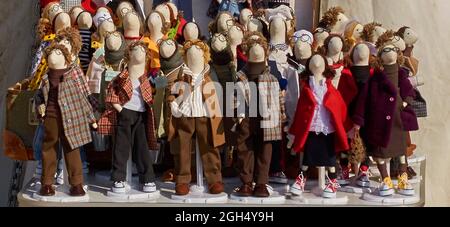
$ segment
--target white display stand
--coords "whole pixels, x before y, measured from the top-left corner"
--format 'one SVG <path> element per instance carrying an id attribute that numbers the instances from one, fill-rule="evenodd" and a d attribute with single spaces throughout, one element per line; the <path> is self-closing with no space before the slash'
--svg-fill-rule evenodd
<path id="1" fill-rule="evenodd" d="M 232 200 L 232 202 L 248 204 L 284 204 L 286 200 L 284 195 L 282 195 L 278 192 L 274 191 L 269 197 L 256 197 L 252 196 L 246 197 L 239 196 L 234 193 L 230 195 L 230 200 Z"/>
<path id="2" fill-rule="evenodd" d="M 127 174 L 126 181 L 127 185 L 125 193 L 114 193 L 110 187 L 106 193 L 107 197 L 109 198 L 111 202 L 131 202 L 142 201 L 149 202 L 154 201 L 155 203 L 160 196 L 160 191 L 158 190 L 154 192 L 149 193 L 143 192 L 141 186 L 140 188 L 139 182 L 134 182 L 132 176 L 132 153 L 130 150 L 129 158 L 127 162 Z"/>
<path id="3" fill-rule="evenodd" d="M 199 148 L 198 140 L 196 138 L 196 161 L 197 181 L 197 185 L 192 185 L 190 188 L 190 193 L 182 196 L 174 194 L 171 197 L 174 201 L 184 203 L 198 203 L 202 204 L 211 203 L 226 203 L 228 200 L 228 195 L 223 192 L 219 194 L 210 194 L 205 192 L 203 173 L 203 165 Z"/>
<path id="4" fill-rule="evenodd" d="M 391 196 L 387 196 L 383 197 L 378 195 L 378 190 L 376 190 L 372 193 L 365 193 L 362 195 L 362 199 L 366 201 L 385 205 L 403 205 L 414 204 L 420 202 L 420 197 L 417 193 L 413 196 L 406 196 L 395 193 Z"/>

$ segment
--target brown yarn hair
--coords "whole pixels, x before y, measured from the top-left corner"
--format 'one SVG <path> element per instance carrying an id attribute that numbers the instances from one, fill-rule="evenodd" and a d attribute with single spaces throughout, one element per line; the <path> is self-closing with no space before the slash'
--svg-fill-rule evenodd
<path id="1" fill-rule="evenodd" d="M 49 20 L 50 19 L 49 16 L 49 11 L 52 6 L 56 4 L 60 4 L 60 2 L 51 2 L 47 4 L 42 11 L 41 18 L 44 18 Z"/>
<path id="2" fill-rule="evenodd" d="M 151 14 L 156 13 L 161 17 L 162 22 L 162 26 L 161 30 L 162 34 L 166 35 L 170 29 L 171 27 L 171 23 L 166 21 L 164 16 L 161 12 L 154 10 L 150 12 L 146 18 L 145 22 L 145 26 L 144 33 L 145 31 L 146 35 L 149 35 L 150 31 L 148 27 L 148 22 Z"/>
<path id="3" fill-rule="evenodd" d="M 339 7 L 333 7 L 326 11 L 319 22 L 319 27 L 329 28 L 330 27 L 336 25 L 336 24 L 338 20 L 338 15 L 341 13 L 345 13 L 345 12 L 342 8 L 338 6 Z"/>
<path id="4" fill-rule="evenodd" d="M 182 52 L 183 57 L 185 62 L 187 62 L 187 52 L 191 47 L 196 46 L 200 48 L 203 52 L 203 57 L 205 64 L 209 63 L 211 60 L 210 50 L 208 45 L 203 41 L 198 39 L 194 40 L 192 40 L 186 41 L 183 47 Z"/>
<path id="5" fill-rule="evenodd" d="M 37 34 L 39 38 L 39 41 L 42 41 L 46 35 L 52 34 L 53 32 L 53 27 L 48 19 L 44 18 L 40 18 L 38 23 L 37 30 Z"/>
<path id="6" fill-rule="evenodd" d="M 365 41 L 370 42 L 373 37 L 373 32 L 374 34 L 375 27 L 380 26 L 382 26 L 382 24 L 375 22 L 374 22 L 364 25 L 362 35 L 361 33 L 361 38 Z"/>
<path id="7" fill-rule="evenodd" d="M 342 50 L 342 52 L 346 52 L 350 49 L 349 48 L 346 44 L 345 40 L 344 39 L 341 35 L 337 34 L 331 34 L 324 40 L 324 44 L 318 51 L 318 52 L 324 55 L 327 55 L 328 53 L 328 46 L 331 40 L 332 39 L 336 37 L 340 39 L 343 45 Z"/>
<path id="8" fill-rule="evenodd" d="M 82 45 L 81 37 L 78 30 L 72 27 L 68 27 L 61 30 L 56 34 L 55 41 L 58 42 L 59 42 L 65 39 L 69 41 L 72 47 L 72 49 L 71 53 L 74 55 L 78 55 L 79 51 L 80 52 Z"/>
<path id="9" fill-rule="evenodd" d="M 136 47 L 140 46 L 143 47 L 146 53 L 146 68 L 150 63 L 150 59 L 152 58 L 150 50 L 149 50 L 147 45 L 142 41 L 134 41 L 130 43 L 126 49 L 124 55 L 124 59 L 125 63 L 129 63 L 132 50 Z"/>
<path id="10" fill-rule="evenodd" d="M 393 37 L 394 39 L 395 34 L 392 30 L 388 30 L 380 36 L 376 43 L 376 47 L 378 50 L 377 56 L 377 60 L 378 61 L 374 62 L 374 67 L 378 70 L 382 71 L 384 68 L 382 62 L 381 56 L 384 48 L 389 45 L 393 45 L 392 42 Z M 404 64 L 404 58 L 403 54 L 400 50 L 398 51 L 397 52 L 397 62 L 400 66 Z"/>
<path id="11" fill-rule="evenodd" d="M 325 70 L 323 74 L 326 79 L 330 79 L 334 78 L 336 72 L 329 66 L 327 58 L 322 54 L 318 53 L 314 53 L 307 61 L 305 65 L 306 67 L 304 71 L 300 74 L 300 79 L 304 81 L 309 81 L 309 76 L 313 75 L 309 67 L 311 61 L 314 56 L 318 55 L 322 57 L 324 61 L 325 66 Z"/>
<path id="12" fill-rule="evenodd" d="M 244 54 L 248 56 L 250 49 L 255 45 L 260 45 L 264 49 L 265 59 L 267 61 L 269 53 L 268 44 L 267 39 L 259 32 L 248 32 L 245 36 L 243 41 L 241 45 Z M 252 36 L 256 36 L 259 38 L 252 38 Z"/>
<path id="13" fill-rule="evenodd" d="M 50 54 L 51 54 L 53 50 L 57 50 L 56 49 L 61 51 L 64 57 L 66 65 L 68 66 L 71 65 L 72 61 L 72 57 L 71 54 L 64 45 L 60 44 L 56 42 L 52 42 L 52 44 L 45 49 L 44 52 L 44 58 L 47 59 Z"/>

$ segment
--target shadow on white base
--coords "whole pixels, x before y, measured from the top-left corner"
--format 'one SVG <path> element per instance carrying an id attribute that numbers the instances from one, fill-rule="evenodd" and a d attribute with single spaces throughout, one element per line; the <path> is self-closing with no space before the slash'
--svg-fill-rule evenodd
<path id="1" fill-rule="evenodd" d="M 247 204 L 284 204 L 286 199 L 284 195 L 280 195 L 279 192 L 274 191 L 269 197 L 262 198 L 260 197 L 255 197 L 251 196 L 247 197 L 239 196 L 234 193 L 230 195 L 230 200 L 232 200 L 232 202 L 235 202 Z"/>
<path id="2" fill-rule="evenodd" d="M 178 195 L 173 195 L 172 194 L 171 199 L 177 201 L 177 202 L 186 203 L 204 204 L 219 203 L 227 203 L 228 199 L 228 195 L 227 194 L 223 192 L 219 194 L 212 194 L 200 192 L 191 192 L 187 195 L 182 196 Z"/>

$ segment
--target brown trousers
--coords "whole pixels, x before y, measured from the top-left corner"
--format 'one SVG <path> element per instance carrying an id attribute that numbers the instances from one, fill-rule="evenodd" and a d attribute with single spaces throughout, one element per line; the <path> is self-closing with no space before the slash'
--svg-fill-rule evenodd
<path id="1" fill-rule="evenodd" d="M 212 183 L 222 182 L 220 153 L 219 148 L 215 148 L 213 145 L 213 139 L 210 130 L 210 124 L 209 119 L 205 117 L 199 118 L 188 118 L 182 117 L 180 118 L 176 118 L 176 126 L 178 133 L 180 146 L 179 159 L 179 165 L 176 179 L 176 183 L 181 184 L 189 184 L 191 181 L 191 150 L 194 135 L 197 138 L 203 165 L 203 170 L 208 184 L 214 184 Z"/>
<path id="2" fill-rule="evenodd" d="M 56 172 L 57 164 L 57 160 L 58 142 L 62 142 L 63 151 L 65 160 L 66 168 L 68 172 L 68 178 L 70 186 L 75 186 L 83 183 L 83 174 L 79 148 L 72 150 L 64 134 L 61 116 L 57 117 L 58 118 L 49 117 L 45 119 L 44 124 L 45 135 L 43 143 L 42 152 L 42 159 L 43 171 L 41 181 L 42 185 L 52 185 L 54 182 L 54 177 Z"/>
<path id="3" fill-rule="evenodd" d="M 239 134 L 237 140 L 238 162 L 241 171 L 240 176 L 242 183 L 252 183 L 254 178 L 255 162 L 256 160 L 256 184 L 267 184 L 272 154 L 272 141 L 263 141 L 262 131 L 259 126 L 260 121 L 256 118 L 244 118 L 238 129 Z"/>

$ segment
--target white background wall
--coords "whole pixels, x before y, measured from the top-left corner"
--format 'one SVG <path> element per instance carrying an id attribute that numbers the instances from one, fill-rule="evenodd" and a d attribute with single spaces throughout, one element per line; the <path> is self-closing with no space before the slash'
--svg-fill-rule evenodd
<path id="1" fill-rule="evenodd" d="M 450 169 L 450 152 L 449 148 L 450 134 L 450 104 L 449 100 L 450 94 L 449 86 L 450 82 L 449 68 L 450 60 L 450 28 L 448 23 L 450 12 L 450 1 L 446 0 L 328 0 L 322 0 L 322 13 L 329 7 L 340 5 L 346 10 L 346 14 L 359 20 L 364 23 L 374 20 L 383 24 L 385 28 L 397 29 L 404 25 L 409 26 L 418 32 L 420 39 L 415 48 L 415 55 L 420 60 L 419 75 L 423 77 L 426 84 L 419 88 L 427 101 L 429 117 L 425 119 L 420 119 L 420 131 L 412 133 L 413 140 L 418 146 L 417 152 L 426 154 L 427 158 L 426 183 L 426 204 L 450 206 L 450 183 L 449 179 Z"/>

